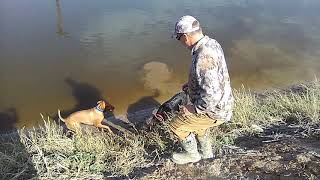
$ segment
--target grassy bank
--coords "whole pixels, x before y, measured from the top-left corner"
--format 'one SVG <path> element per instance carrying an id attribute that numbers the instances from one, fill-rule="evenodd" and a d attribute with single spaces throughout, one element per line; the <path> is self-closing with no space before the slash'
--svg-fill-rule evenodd
<path id="1" fill-rule="evenodd" d="M 50 119 L 46 119 L 44 126 L 36 130 L 24 131 L 20 131 L 18 136 L 7 136 L 0 138 L 0 178 L 5 179 L 25 179 L 34 177 L 36 179 L 102 179 L 105 177 L 133 176 L 138 175 L 141 170 L 151 166 L 169 154 L 176 140 L 170 132 L 164 127 L 155 127 L 152 131 L 139 130 L 139 132 L 134 134 L 124 134 L 112 135 L 102 132 L 94 132 L 88 131 L 82 136 L 67 137 L 61 128 Z M 233 121 L 212 130 L 212 139 L 217 148 L 225 144 L 233 144 L 236 138 L 245 134 L 253 134 L 270 125 L 282 122 L 291 122 L 297 124 L 302 124 L 306 127 L 319 123 L 320 111 L 320 82 L 316 82 L 306 85 L 295 86 L 286 90 L 271 90 L 267 92 L 256 94 L 242 88 L 243 89 L 233 91 L 236 99 Z"/>

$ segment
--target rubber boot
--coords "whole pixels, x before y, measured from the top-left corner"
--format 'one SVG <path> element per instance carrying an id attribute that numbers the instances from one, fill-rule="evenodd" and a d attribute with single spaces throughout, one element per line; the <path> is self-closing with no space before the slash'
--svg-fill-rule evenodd
<path id="1" fill-rule="evenodd" d="M 206 132 L 204 136 L 200 137 L 198 136 L 197 138 L 199 142 L 200 146 L 200 150 L 202 159 L 205 159 L 214 158 L 214 156 L 213 152 L 211 139 L 209 135 L 209 131 L 207 132 Z"/>
<path id="2" fill-rule="evenodd" d="M 198 151 L 197 146 L 197 142 L 195 138 L 194 134 L 190 134 L 184 141 L 181 141 L 181 145 L 186 152 L 178 153 L 174 153 L 172 156 L 172 161 L 177 164 L 184 164 L 192 162 L 197 162 L 202 159 Z"/>

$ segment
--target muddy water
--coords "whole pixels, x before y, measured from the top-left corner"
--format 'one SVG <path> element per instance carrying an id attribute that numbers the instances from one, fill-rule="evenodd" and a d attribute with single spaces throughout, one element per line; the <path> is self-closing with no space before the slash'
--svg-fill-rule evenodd
<path id="1" fill-rule="evenodd" d="M 238 89 L 242 84 L 256 90 L 272 87 L 285 86 L 294 82 L 312 79 L 319 74 L 320 40 L 319 0 L 284 0 L 280 2 L 275 0 L 215 0 L 183 1 L 127 0 L 119 1 L 53 0 L 49 1 L 37 0 L 1 0 L 0 5 L 0 116 L 1 128 L 32 126 L 41 122 L 39 112 L 54 116 L 58 108 L 66 112 L 72 111 L 93 106 L 98 99 L 108 99 L 116 108 L 114 114 L 118 115 L 143 108 L 157 105 L 175 93 L 186 80 L 190 61 L 189 51 L 173 40 L 169 38 L 176 20 L 180 15 L 191 14 L 198 18 L 206 34 L 217 39 L 223 46 L 227 59 L 233 87 Z"/>

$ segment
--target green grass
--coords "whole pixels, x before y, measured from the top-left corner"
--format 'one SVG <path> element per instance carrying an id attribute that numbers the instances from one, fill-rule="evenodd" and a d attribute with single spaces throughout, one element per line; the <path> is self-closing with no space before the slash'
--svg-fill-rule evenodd
<path id="1" fill-rule="evenodd" d="M 126 176 L 141 167 L 144 167 L 166 154 L 170 154 L 174 147 L 176 140 L 173 135 L 166 127 L 156 126 L 152 131 L 139 130 L 139 133 L 133 134 L 110 135 L 104 132 L 91 132 L 87 130 L 82 136 L 67 137 L 59 126 L 54 123 L 51 119 L 46 119 L 44 124 L 41 128 L 27 131 L 23 130 L 19 131 L 19 136 L 6 136 L 0 138 L 0 179 L 28 179 L 33 177 L 35 179 L 102 179 L 106 176 Z M 314 83 L 306 85 L 300 85 L 298 90 L 274 90 L 259 94 L 255 94 L 243 88 L 239 90 L 234 90 L 235 102 L 233 121 L 212 130 L 212 138 L 217 147 L 223 144 L 233 144 L 235 138 L 241 135 L 255 133 L 255 125 L 262 127 L 286 121 L 292 121 L 299 124 L 314 124 L 319 123 L 320 109 L 320 84 L 316 80 Z"/>

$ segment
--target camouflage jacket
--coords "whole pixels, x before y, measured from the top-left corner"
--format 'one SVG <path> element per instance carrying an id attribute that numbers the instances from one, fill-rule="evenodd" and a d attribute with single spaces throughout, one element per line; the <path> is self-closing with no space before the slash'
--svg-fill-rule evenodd
<path id="1" fill-rule="evenodd" d="M 191 101 L 195 107 L 197 113 L 205 113 L 209 116 L 214 119 L 221 119 L 227 121 L 231 119 L 234 100 L 230 84 L 230 80 L 224 55 L 223 51 L 220 45 L 216 40 L 212 39 L 207 36 L 205 36 L 195 44 L 191 51 L 192 57 L 192 64 L 190 69 L 188 85 L 188 92 Z"/>

